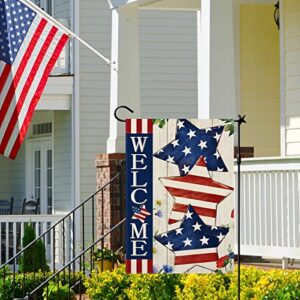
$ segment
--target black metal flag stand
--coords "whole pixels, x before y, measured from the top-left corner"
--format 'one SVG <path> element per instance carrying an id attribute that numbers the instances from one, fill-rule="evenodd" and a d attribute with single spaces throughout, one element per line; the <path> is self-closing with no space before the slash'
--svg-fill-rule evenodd
<path id="1" fill-rule="evenodd" d="M 238 270 L 238 300 L 240 300 L 241 287 L 240 272 L 240 267 L 241 263 L 240 256 L 241 250 L 240 227 L 241 222 L 240 213 L 241 192 L 241 124 L 246 123 L 245 119 L 246 115 L 242 116 L 240 114 L 237 120 L 233 121 L 238 124 L 238 152 L 237 156 L 238 180 L 237 178 L 238 184 L 237 209 L 237 233 L 238 235 L 237 240 L 238 254 L 237 252 Z"/>

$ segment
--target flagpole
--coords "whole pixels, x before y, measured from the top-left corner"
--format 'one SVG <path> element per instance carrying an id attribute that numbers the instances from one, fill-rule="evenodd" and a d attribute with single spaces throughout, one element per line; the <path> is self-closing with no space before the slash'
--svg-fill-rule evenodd
<path id="1" fill-rule="evenodd" d="M 241 288 L 240 272 L 241 262 L 240 255 L 241 257 L 241 227 L 240 229 L 241 222 L 240 215 L 241 215 L 240 211 L 241 195 L 241 147 L 241 127 L 242 123 L 246 123 L 245 118 L 245 114 L 243 117 L 240 114 L 239 117 L 235 122 L 238 123 L 238 153 L 237 157 L 238 177 L 238 189 L 237 210 L 237 232 L 238 236 L 237 240 L 238 254 L 237 252 L 238 266 L 238 298 L 236 299 L 240 300 Z"/>
<path id="2" fill-rule="evenodd" d="M 56 25 L 66 32 L 68 35 L 74 38 L 75 38 L 89 49 L 102 59 L 109 65 L 111 64 L 111 61 L 94 48 L 89 44 L 77 35 L 72 31 L 65 26 L 54 18 L 48 14 L 34 3 L 28 0 L 22 0 L 22 2 L 23 2 L 33 10 L 39 13 Z"/>

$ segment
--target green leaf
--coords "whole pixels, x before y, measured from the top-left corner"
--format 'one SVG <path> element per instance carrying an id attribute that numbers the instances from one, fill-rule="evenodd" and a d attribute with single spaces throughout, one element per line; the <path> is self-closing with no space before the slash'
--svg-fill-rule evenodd
<path id="1" fill-rule="evenodd" d="M 159 128 L 163 128 L 164 127 L 168 120 L 169 119 L 153 119 L 153 121 L 154 125 L 158 125 Z"/>

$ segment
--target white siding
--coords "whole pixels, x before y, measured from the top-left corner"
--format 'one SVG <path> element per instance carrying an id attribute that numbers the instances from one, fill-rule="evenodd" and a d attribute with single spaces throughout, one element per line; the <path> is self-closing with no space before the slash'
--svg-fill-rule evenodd
<path id="1" fill-rule="evenodd" d="M 95 191 L 96 187 L 96 171 L 94 162 L 97 153 L 101 153 L 106 152 L 106 141 L 108 137 L 109 117 L 109 92 L 110 68 L 97 56 L 84 46 L 81 46 L 80 51 L 80 163 L 81 185 L 81 201 Z M 80 1 L 80 33 L 81 37 L 106 56 L 110 57 L 111 12 L 106 1 L 92 0 Z"/>
<path id="2" fill-rule="evenodd" d="M 191 12 L 148 10 L 140 11 L 140 61 L 142 116 L 149 118 L 169 118 L 184 117 L 193 118 L 197 117 L 197 21 L 195 12 Z"/>
<path id="3" fill-rule="evenodd" d="M 65 212 L 70 210 L 71 206 L 71 139 L 71 121 L 70 112 L 56 111 L 54 114 L 54 200 L 54 204 L 55 212 L 60 211 Z"/>
<path id="4" fill-rule="evenodd" d="M 288 0 L 284 2 L 285 18 L 285 71 L 285 102 L 286 124 L 286 155 L 300 155 L 300 0 Z"/>
<path id="5" fill-rule="evenodd" d="M 25 147 L 24 143 L 17 156 L 16 160 L 11 160 L 0 155 L 0 199 L 9 199 L 13 196 L 15 200 L 14 203 L 14 212 L 19 212 L 21 208 L 23 200 L 25 196 Z"/>
<path id="6" fill-rule="evenodd" d="M 197 111 L 197 83 L 196 14 L 192 12 L 140 11 L 140 20 L 141 62 L 141 93 L 142 113 L 143 117 L 196 117 Z M 105 153 L 109 122 L 109 95 L 110 69 L 104 62 L 82 45 L 80 51 L 80 160 L 81 182 L 81 200 L 95 191 L 95 170 L 94 161 L 96 153 Z M 80 35 L 104 55 L 110 58 L 111 34 L 111 12 L 106 1 L 88 0 L 80 3 Z"/>
<path id="7" fill-rule="evenodd" d="M 58 19 L 70 19 L 70 0 L 54 0 L 54 17 Z"/>

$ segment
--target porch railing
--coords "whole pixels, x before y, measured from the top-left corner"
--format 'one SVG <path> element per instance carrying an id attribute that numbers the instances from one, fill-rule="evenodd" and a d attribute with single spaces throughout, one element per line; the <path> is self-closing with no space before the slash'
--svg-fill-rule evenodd
<path id="1" fill-rule="evenodd" d="M 115 181 L 119 186 L 120 192 L 118 198 L 113 201 L 119 201 L 120 207 L 122 207 L 123 196 L 123 168 L 121 163 L 118 173 L 108 182 L 92 195 L 71 211 L 64 216 L 59 218 L 59 221 L 52 220 L 50 214 L 48 219 L 41 216 L 30 216 L 24 217 L 23 221 L 31 221 L 34 225 L 37 232 L 43 228 L 45 228 L 39 236 L 25 247 L 19 251 L 15 250 L 11 257 L 4 263 L 0 267 L 0 274 L 3 280 L 3 288 L 5 289 L 6 276 L 12 276 L 13 293 L 14 293 L 16 284 L 15 279 L 20 260 L 25 251 L 29 252 L 32 246 L 41 241 L 46 245 L 46 250 L 50 256 L 49 266 L 53 273 L 62 268 L 72 259 L 75 262 L 69 266 L 73 273 L 79 269 L 85 272 L 86 263 L 91 258 L 85 257 L 87 240 L 86 233 L 87 229 L 91 230 L 91 236 L 88 244 L 94 243 L 96 239 L 95 220 L 96 215 L 95 210 L 95 201 L 97 197 L 103 202 L 105 189 Z M 17 223 L 20 223 L 23 216 L 17 216 L 21 218 L 18 221 L 12 222 L 12 226 L 6 225 L 11 223 L 6 218 L 5 226 L 6 232 L 5 239 L 17 232 Z M 94 220 L 91 223 L 91 228 L 88 228 L 85 220 L 87 209 L 90 209 L 91 213 L 90 220 Z M 112 229 L 109 233 L 115 240 L 119 238 L 123 241 L 123 228 L 118 228 L 120 232 L 116 232 L 117 235 L 112 236 Z M 24 268 L 22 272 L 24 282 L 27 275 Z M 48 279 L 44 268 L 43 272 L 44 280 Z M 28 293 L 23 285 L 23 297 Z M 75 259 L 79 253 L 82 253 L 79 261 Z M 12 271 L 12 275 L 7 272 L 8 265 Z M 120 214 L 119 219 L 123 218 L 123 211 L 120 210 Z M 104 248 L 104 239 L 102 239 L 101 247 Z M 17 239 L 13 238 L 15 245 L 17 247 Z M 34 265 L 33 267 L 34 277 L 36 272 Z M 55 222 L 52 226 L 48 223 Z M 5 219 L 1 218 L 1 222 Z M 77 228 L 78 223 L 80 226 Z M 34 256 L 32 261 L 34 262 Z"/>
<path id="2" fill-rule="evenodd" d="M 32 223 L 34 226 L 36 236 L 43 234 L 48 228 L 52 226 L 63 217 L 60 215 L 2 215 L 0 223 L 0 262 L 3 263 L 11 258 L 11 257 L 16 255 L 19 250 L 21 250 L 22 238 L 24 235 L 24 228 L 26 223 Z M 51 260 L 50 254 L 49 247 L 51 240 L 49 235 L 45 240 L 47 258 Z M 61 245 L 61 229 L 57 236 L 57 242 Z"/>
<path id="3" fill-rule="evenodd" d="M 258 158 L 256 159 L 245 159 L 242 161 L 241 174 L 241 255 L 272 257 L 277 258 L 291 258 L 300 259 L 300 158 Z"/>

